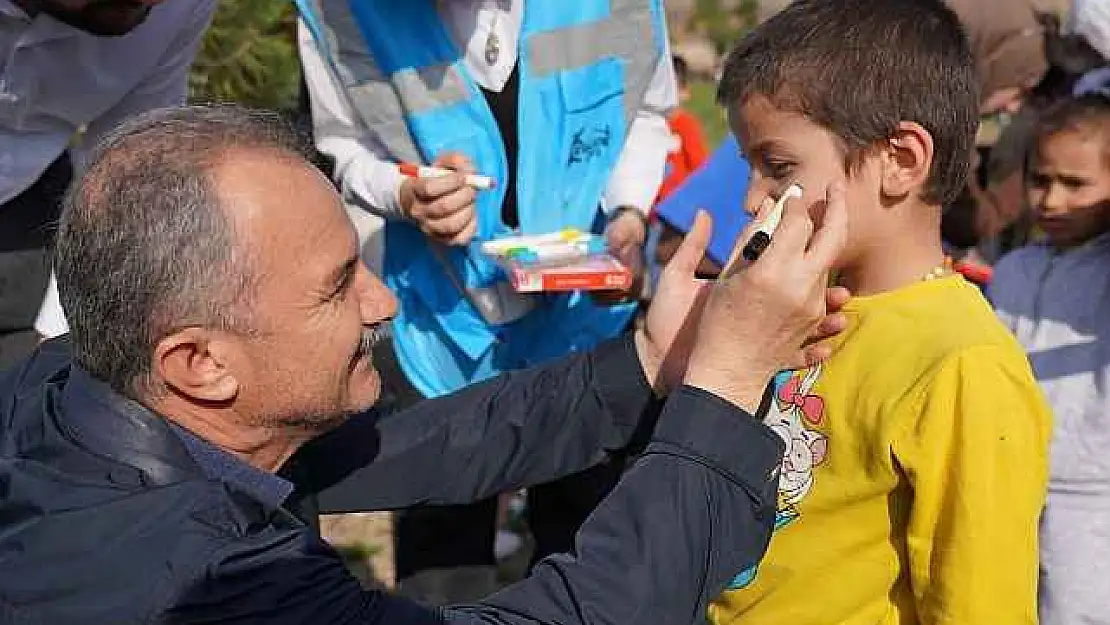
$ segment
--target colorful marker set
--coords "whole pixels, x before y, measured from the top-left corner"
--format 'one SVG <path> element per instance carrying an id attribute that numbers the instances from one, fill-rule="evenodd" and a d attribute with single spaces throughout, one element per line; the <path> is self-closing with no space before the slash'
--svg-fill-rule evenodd
<path id="1" fill-rule="evenodd" d="M 483 253 L 494 258 L 503 266 L 510 278 L 515 290 L 522 293 L 583 290 L 617 290 L 630 288 L 632 281 L 631 271 L 608 253 L 605 241 L 602 237 L 572 229 L 544 235 L 510 237 L 484 242 L 481 249 Z"/>
<path id="2" fill-rule="evenodd" d="M 482 243 L 481 252 L 497 260 L 509 276 L 515 290 L 522 293 L 553 292 L 584 290 L 629 290 L 632 284 L 632 275 L 630 270 L 608 253 L 606 242 L 602 237 L 572 229 L 544 235 L 508 237 Z M 409 163 L 398 163 L 398 171 L 405 176 L 419 178 L 431 178 L 444 176 L 454 173 L 448 170 Z M 480 190 L 488 190 L 496 187 L 496 180 L 487 176 L 467 173 L 464 183 Z"/>
<path id="3" fill-rule="evenodd" d="M 556 233 L 542 235 L 510 237 L 488 241 L 482 244 L 482 252 L 487 255 L 506 260 L 512 260 L 523 264 L 540 265 L 549 265 L 573 263 L 594 255 L 605 254 L 608 249 L 603 238 L 589 233 L 583 233 L 574 229 L 569 229 Z"/>

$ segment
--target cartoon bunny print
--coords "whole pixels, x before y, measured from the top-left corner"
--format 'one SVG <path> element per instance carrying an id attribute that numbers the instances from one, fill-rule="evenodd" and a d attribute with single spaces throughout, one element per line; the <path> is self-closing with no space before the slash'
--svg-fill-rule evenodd
<path id="1" fill-rule="evenodd" d="M 822 371 L 821 364 L 804 371 L 779 373 L 775 380 L 775 401 L 763 422 L 785 442 L 785 452 L 780 472 L 777 507 L 774 528 L 776 532 L 800 518 L 798 506 L 812 489 L 815 482 L 814 469 L 825 462 L 828 452 L 828 438 L 810 427 L 824 424 L 824 400 L 811 393 Z M 729 590 L 744 588 L 754 581 L 758 566 L 752 566 L 739 574 L 729 586 Z"/>

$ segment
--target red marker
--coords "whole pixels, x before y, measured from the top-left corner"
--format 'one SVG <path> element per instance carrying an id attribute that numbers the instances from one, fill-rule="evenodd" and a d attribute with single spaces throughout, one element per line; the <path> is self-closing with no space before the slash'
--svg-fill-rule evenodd
<path id="1" fill-rule="evenodd" d="M 410 163 L 400 163 L 398 166 L 399 172 L 406 176 L 418 178 L 427 178 L 440 177 L 457 173 L 451 170 L 433 167 L 423 166 Z M 496 187 L 496 181 L 487 176 L 472 174 L 465 174 L 465 184 L 481 190 L 488 190 Z"/>

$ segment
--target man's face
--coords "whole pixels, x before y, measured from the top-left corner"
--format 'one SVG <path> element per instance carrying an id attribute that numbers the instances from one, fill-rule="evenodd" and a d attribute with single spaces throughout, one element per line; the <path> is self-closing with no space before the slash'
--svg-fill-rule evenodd
<path id="1" fill-rule="evenodd" d="M 878 209 L 880 193 L 877 172 L 868 158 L 849 175 L 846 166 L 844 153 L 837 138 L 827 130 L 799 114 L 778 109 L 768 98 L 756 95 L 740 106 L 733 105 L 729 110 L 729 123 L 751 167 L 751 173 L 745 206 L 749 213 L 756 214 L 765 202 L 773 201 L 795 181 L 804 187 L 803 201 L 809 206 L 813 218 L 818 224 L 823 216 L 825 191 L 834 181 L 845 184 L 850 223 L 849 240 L 844 256 L 836 264 L 841 267 L 849 261 L 866 236 L 868 216 Z"/>
<path id="2" fill-rule="evenodd" d="M 1110 230 L 1110 164 L 1107 160 L 1105 139 L 1102 132 L 1087 130 L 1064 130 L 1042 138 L 1039 142 L 1030 165 L 1027 184 L 1027 195 L 1039 226 L 1055 246 L 1062 248 L 1073 247 Z"/>
<path id="3" fill-rule="evenodd" d="M 128 33 L 145 20 L 152 7 L 163 0 L 42 0 L 38 5 L 43 11 L 56 19 L 73 27 L 98 36 L 120 36 Z"/>
<path id="4" fill-rule="evenodd" d="M 356 233 L 330 183 L 308 164 L 268 152 L 232 152 L 214 172 L 221 201 L 232 216 L 237 241 L 248 251 L 247 265 L 255 270 L 256 284 L 249 321 L 255 335 L 242 336 L 231 367 L 239 384 L 235 410 L 258 425 L 322 432 L 335 426 L 349 414 L 370 408 L 380 396 L 380 379 L 370 359 L 370 351 L 396 310 L 396 299 L 360 260 Z"/>

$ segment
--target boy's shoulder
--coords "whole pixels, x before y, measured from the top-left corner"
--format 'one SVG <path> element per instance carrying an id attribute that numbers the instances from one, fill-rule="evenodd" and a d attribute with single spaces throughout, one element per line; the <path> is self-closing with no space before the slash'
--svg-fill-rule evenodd
<path id="1" fill-rule="evenodd" d="M 999 319 L 979 289 L 958 275 L 909 287 L 902 292 L 891 293 L 872 302 L 861 311 L 860 320 L 861 329 L 875 336 L 877 340 L 887 342 L 892 350 L 903 351 L 921 363 L 936 362 L 977 348 L 998 347 L 1020 356 L 1023 351 Z"/>

